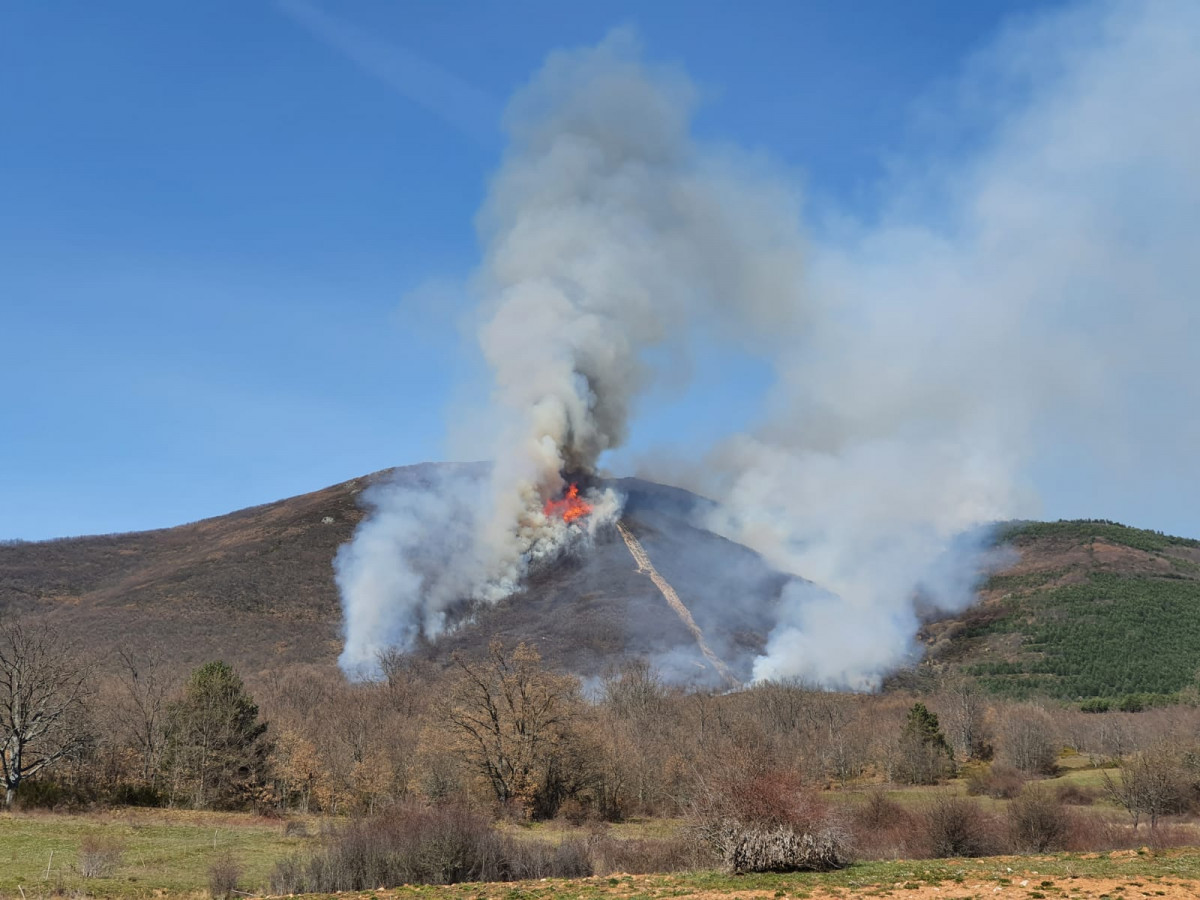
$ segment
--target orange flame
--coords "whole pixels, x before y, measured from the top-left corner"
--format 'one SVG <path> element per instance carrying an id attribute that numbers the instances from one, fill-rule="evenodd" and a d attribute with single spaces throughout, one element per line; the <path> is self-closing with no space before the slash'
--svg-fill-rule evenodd
<path id="1" fill-rule="evenodd" d="M 592 505 L 580 498 L 577 485 L 572 482 L 561 500 L 549 500 L 545 503 L 543 511 L 547 517 L 561 517 L 564 522 L 569 523 L 587 515 L 592 511 Z"/>

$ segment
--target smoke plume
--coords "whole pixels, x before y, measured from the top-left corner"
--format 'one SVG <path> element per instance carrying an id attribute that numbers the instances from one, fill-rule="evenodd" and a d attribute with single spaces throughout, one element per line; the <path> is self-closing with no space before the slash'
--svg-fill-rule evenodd
<path id="1" fill-rule="evenodd" d="M 802 676 L 839 686 L 867 687 L 909 656 L 916 625 L 912 598 L 933 585 L 942 605 L 965 606 L 972 592 L 949 589 L 980 562 L 955 545 L 955 537 L 980 523 L 1039 513 L 1034 480 L 1048 459 L 1070 455 L 1107 476 L 1090 487 L 1092 508 L 1107 501 L 1115 483 L 1137 481 L 1128 456 L 1153 459 L 1189 482 L 1173 448 L 1194 434 L 1197 388 L 1195 293 L 1200 274 L 1200 196 L 1200 106 L 1191 99 L 1200 88 L 1200 8 L 1185 3 L 1083 5 L 1012 32 L 976 62 L 964 95 L 994 97 L 988 139 L 971 161 L 895 185 L 879 220 L 848 226 L 814 244 L 807 283 L 822 308 L 780 360 L 772 417 L 756 434 L 732 438 L 713 455 L 723 509 L 713 520 L 718 529 L 824 588 L 792 587 L 756 671 L 759 677 Z M 1167 398 L 1172 414 L 1145 416 Z"/>
<path id="2" fill-rule="evenodd" d="M 617 518 L 621 499 L 610 491 L 589 493 L 593 513 L 575 525 L 544 513 L 545 502 L 561 494 L 566 479 L 592 476 L 603 453 L 624 444 L 636 400 L 655 376 L 645 358 L 651 348 L 671 348 L 677 360 L 685 351 L 691 323 L 727 322 L 732 333 L 762 329 L 799 306 L 778 301 L 799 289 L 800 244 L 791 193 L 768 181 L 744 177 L 717 155 L 701 152 L 688 134 L 694 91 L 680 72 L 644 64 L 632 34 L 618 31 L 596 48 L 552 55 L 539 75 L 513 99 L 505 120 L 511 144 L 480 215 L 479 231 L 486 252 L 474 286 L 480 296 L 479 345 L 493 375 L 493 414 L 502 424 L 494 438 L 490 485 L 469 502 L 439 510 L 430 490 L 399 486 L 376 493 L 373 512 L 344 553 L 337 570 L 348 639 L 344 663 L 365 664 L 380 640 L 405 648 L 420 634 L 435 634 L 452 593 L 491 603 L 515 591 L 528 569 Z M 455 560 L 453 582 L 416 572 L 410 561 L 416 557 Z"/>
<path id="3" fill-rule="evenodd" d="M 972 153 L 916 159 L 887 184 L 879 208 L 863 221 L 836 209 L 802 224 L 796 189 L 759 160 L 705 146 L 689 134 L 696 92 L 681 71 L 645 64 L 631 35 L 618 32 L 595 48 L 557 53 L 513 100 L 506 121 L 511 144 L 478 220 L 485 255 L 477 278 L 480 347 L 493 375 L 494 464 L 470 502 L 436 509 L 410 488 L 376 494 L 374 511 L 338 562 L 347 628 L 349 661 L 362 661 L 373 639 L 407 647 L 417 634 L 436 634 L 456 596 L 490 602 L 513 591 L 527 571 L 620 514 L 618 496 L 592 496 L 599 509 L 583 528 L 543 515 L 543 504 L 563 491 L 565 477 L 588 477 L 629 437 L 645 388 L 665 376 L 651 360 L 687 360 L 698 339 L 727 341 L 770 361 L 777 376 L 764 422 L 747 434 L 731 435 L 688 468 L 663 457 L 647 461 L 648 474 L 700 489 L 720 503 L 705 523 L 797 577 L 787 588 L 756 677 L 802 676 L 833 686 L 868 688 L 913 653 L 917 600 L 950 609 L 971 602 L 970 580 L 987 562 L 979 525 L 1038 512 L 1037 482 L 1068 457 L 1098 473 L 1111 464 L 1129 486 L 1128 460 L 1147 453 L 1160 471 L 1179 471 L 1198 444 L 1195 286 L 1200 279 L 1200 12 L 1194 3 L 1093 3 L 1046 15 L 1010 30 L 969 65 L 955 117 L 972 119 Z M 454 557 L 452 577 L 432 563 Z"/>
<path id="4" fill-rule="evenodd" d="M 541 73 L 514 98 L 506 118 L 511 147 L 479 219 L 486 254 L 477 286 L 485 299 L 479 344 L 494 375 L 494 399 L 507 425 L 496 446 L 492 515 L 482 534 L 491 568 L 510 589 L 528 555 L 559 540 L 538 510 L 563 487 L 563 473 L 592 475 L 602 454 L 625 443 L 635 401 L 653 376 L 646 363 L 646 350 L 668 344 L 681 351 L 694 323 L 718 318 L 755 325 L 793 309 L 778 296 L 799 290 L 800 261 L 795 212 L 787 207 L 788 192 L 735 176 L 715 157 L 702 152 L 688 134 L 694 91 L 680 72 L 641 63 L 633 35 L 618 31 L 595 49 L 552 54 Z"/>

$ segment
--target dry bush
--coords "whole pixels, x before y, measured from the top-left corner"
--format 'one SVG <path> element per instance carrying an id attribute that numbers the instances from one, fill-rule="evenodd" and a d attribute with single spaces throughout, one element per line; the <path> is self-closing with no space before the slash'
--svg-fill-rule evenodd
<path id="1" fill-rule="evenodd" d="M 1009 836 L 1012 847 L 1018 851 L 1039 853 L 1062 849 L 1070 828 L 1070 817 L 1058 795 L 1040 786 L 1026 788 L 1009 806 L 1008 812 Z"/>
<path id="2" fill-rule="evenodd" d="M 116 839 L 89 834 L 81 839 L 78 855 L 78 865 L 80 873 L 84 878 L 108 877 L 120 863 L 123 853 L 123 845 Z"/>
<path id="3" fill-rule="evenodd" d="M 800 830 L 790 826 L 741 826 L 731 830 L 728 852 L 724 859 L 725 866 L 734 874 L 757 872 L 827 871 L 845 867 L 849 863 L 848 840 L 839 829 L 831 828 Z"/>
<path id="4" fill-rule="evenodd" d="M 1071 818 L 1069 829 L 1064 837 L 1063 846 L 1065 850 L 1078 852 L 1119 849 L 1141 846 L 1137 837 L 1127 823 L 1109 815 L 1090 812 Z"/>
<path id="5" fill-rule="evenodd" d="M 305 822 L 300 820 L 288 820 L 284 827 L 284 833 L 285 837 L 298 837 L 302 838 L 308 836 L 308 828 Z"/>
<path id="6" fill-rule="evenodd" d="M 1200 838 L 1195 827 L 1184 822 L 1160 823 L 1150 832 L 1144 843 L 1152 849 L 1158 850 L 1182 847 L 1196 846 Z"/>
<path id="7" fill-rule="evenodd" d="M 765 769 L 740 775 L 728 774 L 702 787 L 692 811 L 692 831 L 715 853 L 726 869 L 736 874 L 747 872 L 824 871 L 845 867 L 850 861 L 850 836 L 815 792 L 803 785 L 793 772 Z"/>
<path id="8" fill-rule="evenodd" d="M 1124 849 L 1139 849 L 1146 846 L 1157 849 L 1192 846 L 1197 844 L 1198 835 L 1194 826 L 1180 822 L 1160 822 L 1156 828 L 1135 827 L 1126 818 L 1095 812 L 1070 816 L 1068 829 L 1063 842 L 1063 849 L 1070 851 L 1106 851 Z"/>
<path id="9" fill-rule="evenodd" d="M 917 817 L 887 796 L 883 790 L 874 790 L 869 794 L 866 802 L 852 811 L 850 824 L 853 837 L 853 847 L 857 856 L 868 859 L 891 859 L 912 856 L 914 852 L 914 834 L 919 832 Z"/>
<path id="10" fill-rule="evenodd" d="M 460 804 L 433 807 L 405 804 L 390 807 L 372 816 L 351 820 L 346 826 L 326 836 L 325 847 L 308 857 L 296 856 L 279 862 L 271 878 L 271 890 L 276 893 L 330 892 L 412 884 L 448 884 L 466 881 L 504 881 L 514 879 L 587 876 L 593 873 L 589 849 L 583 840 L 569 840 L 558 843 L 513 840 L 495 831 L 489 818 Z"/>
<path id="11" fill-rule="evenodd" d="M 667 838 L 615 839 L 602 832 L 592 836 L 588 844 L 593 873 L 597 875 L 604 875 L 616 872 L 631 874 L 652 874 L 692 870 L 712 867 L 717 863 L 708 848 L 684 837 Z"/>
<path id="12" fill-rule="evenodd" d="M 1056 792 L 1059 800 L 1064 804 L 1074 806 L 1092 806 L 1101 793 L 1095 789 L 1070 782 L 1058 785 Z"/>
<path id="13" fill-rule="evenodd" d="M 925 811 L 925 837 L 928 855 L 936 858 L 959 857 L 976 857 L 994 855 L 1001 850 L 998 824 L 974 801 L 956 797 L 938 797 Z"/>
<path id="14" fill-rule="evenodd" d="M 582 839 L 566 839 L 556 844 L 543 841 L 525 841 L 515 840 L 505 841 L 503 874 L 506 879 L 527 880 L 550 878 L 582 878 L 593 874 L 592 860 L 587 842 Z"/>
<path id="15" fill-rule="evenodd" d="M 210 865 L 208 872 L 210 897 L 214 900 L 232 900 L 237 892 L 239 882 L 243 872 L 241 865 L 231 853 L 225 852 L 214 859 Z"/>
<path id="16" fill-rule="evenodd" d="M 410 883 L 442 884 L 472 880 L 500 880 L 504 873 L 504 842 L 494 831 L 488 818 L 457 804 L 434 808 L 401 804 L 365 818 L 354 819 L 327 839 L 325 847 L 307 859 L 294 858 L 278 864 L 270 882 L 274 893 L 327 892 L 345 890 L 359 890 Z"/>
<path id="17" fill-rule="evenodd" d="M 972 796 L 984 795 L 994 799 L 1011 799 L 1017 797 L 1025 786 L 1027 778 L 1023 773 L 1012 767 L 997 763 L 988 768 L 975 769 L 968 777 L 966 788 L 968 794 Z"/>

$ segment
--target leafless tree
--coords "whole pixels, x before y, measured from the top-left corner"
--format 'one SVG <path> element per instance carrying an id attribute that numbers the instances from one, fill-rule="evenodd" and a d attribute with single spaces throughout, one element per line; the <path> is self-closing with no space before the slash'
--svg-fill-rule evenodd
<path id="1" fill-rule="evenodd" d="M 1057 757 L 1056 730 L 1053 718 L 1042 708 L 1030 704 L 1006 708 L 1001 714 L 1001 721 L 998 729 L 1000 738 L 999 755 L 1002 761 L 1022 772 L 1035 775 L 1053 773 L 1056 767 Z"/>
<path id="2" fill-rule="evenodd" d="M 91 668 L 77 658 L 74 649 L 57 640 L 49 630 L 15 623 L 0 628 L 0 761 L 3 765 L 6 808 L 10 808 L 21 782 L 67 757 L 85 742 L 86 701 L 91 689 Z"/>
<path id="3" fill-rule="evenodd" d="M 963 760 L 985 758 L 988 754 L 988 744 L 985 728 L 986 703 L 973 681 L 963 678 L 954 681 L 947 685 L 944 699 L 946 707 L 943 719 L 948 737 L 957 755 Z"/>
<path id="4" fill-rule="evenodd" d="M 522 643 L 510 654 L 498 640 L 491 644 L 487 658 L 478 664 L 456 655 L 455 661 L 460 671 L 445 714 L 461 754 L 487 780 L 501 806 L 517 803 L 529 814 L 553 814 L 553 809 L 543 809 L 551 782 L 564 774 L 561 765 L 577 700 L 578 682 L 573 678 L 552 674 L 544 669 L 538 652 Z"/>
<path id="5" fill-rule="evenodd" d="M 430 690 L 433 673 L 430 663 L 415 656 L 393 649 L 382 650 L 378 655 L 378 661 L 384 677 L 388 700 L 393 709 L 404 717 L 411 718 L 420 714 L 424 709 Z"/>
<path id="6" fill-rule="evenodd" d="M 643 660 L 631 660 L 616 670 L 606 674 L 603 680 L 602 699 L 617 717 L 642 724 L 661 717 L 665 711 L 667 691 L 659 673 Z"/>
<path id="7" fill-rule="evenodd" d="M 1158 745 L 1140 753 L 1123 763 L 1119 779 L 1114 779 L 1106 772 L 1103 777 L 1105 789 L 1110 799 L 1126 810 L 1136 831 L 1142 815 L 1146 816 L 1153 831 L 1162 816 L 1181 811 L 1184 806 L 1187 790 L 1186 780 L 1178 756 L 1166 745 Z"/>
<path id="8" fill-rule="evenodd" d="M 119 675 L 122 695 L 114 710 L 114 717 L 123 730 L 130 745 L 137 749 L 142 759 L 141 777 L 146 784 L 153 784 L 156 780 L 165 743 L 165 725 L 168 700 L 173 684 L 165 666 L 161 653 L 153 649 L 141 652 L 128 648 L 118 649 Z"/>

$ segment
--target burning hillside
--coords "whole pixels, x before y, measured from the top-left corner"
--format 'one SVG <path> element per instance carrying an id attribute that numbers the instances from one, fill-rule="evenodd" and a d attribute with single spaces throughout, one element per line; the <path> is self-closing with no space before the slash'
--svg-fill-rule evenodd
<path id="1" fill-rule="evenodd" d="M 520 596 L 555 565 L 587 565 L 628 517 L 627 498 L 602 478 L 606 455 L 627 446 L 639 412 L 694 369 L 721 380 L 735 398 L 722 410 L 693 397 L 691 437 L 719 435 L 685 462 L 648 452 L 643 464 L 718 500 L 690 523 L 750 548 L 786 577 L 750 675 L 757 679 L 803 677 L 834 687 L 868 689 L 917 654 L 918 602 L 951 612 L 973 603 L 975 582 L 990 564 L 988 523 L 1036 515 L 1038 482 L 1069 457 L 1084 471 L 1126 471 L 1128 458 L 1160 458 L 1167 470 L 1190 476 L 1182 429 L 1195 417 L 1147 414 L 1149 395 L 1178 410 L 1196 407 L 1194 285 L 1200 278 L 1192 248 L 1199 235 L 1194 48 L 1149 5 L 1115 4 L 1084 47 L 1072 16 L 1050 17 L 1033 33 L 1008 35 L 1037 47 L 1038 71 L 991 72 L 1003 97 L 1025 85 L 970 158 L 894 188 L 862 221 L 839 209 L 805 222 L 795 184 L 785 170 L 696 139 L 691 122 L 698 91 L 678 69 L 645 62 L 635 36 L 619 31 L 594 47 L 556 54 L 512 100 L 505 119 L 508 147 L 477 219 L 483 254 L 472 276 L 479 354 L 491 373 L 487 430 L 474 437 L 494 463 L 484 476 L 379 491 L 370 517 L 336 560 L 347 637 L 341 663 L 351 674 L 370 674 L 381 648 L 415 649 Z M 746 388 L 761 378 L 724 378 L 727 358 L 747 359 L 773 379 L 769 388 Z M 754 603 L 733 587 L 724 602 L 751 622 Z M 690 591 L 658 572 L 681 605 L 692 607 Z M 650 546 L 638 566 L 651 577 L 661 566 Z M 716 639 L 697 614 L 698 646 Z M 1112 127 L 1132 115 L 1137 127 Z"/>
<path id="2" fill-rule="evenodd" d="M 562 497 L 563 498 L 547 500 L 543 508 L 543 514 L 548 518 L 557 518 L 568 524 L 586 516 L 592 512 L 592 505 L 580 497 L 577 484 L 571 483 Z"/>

